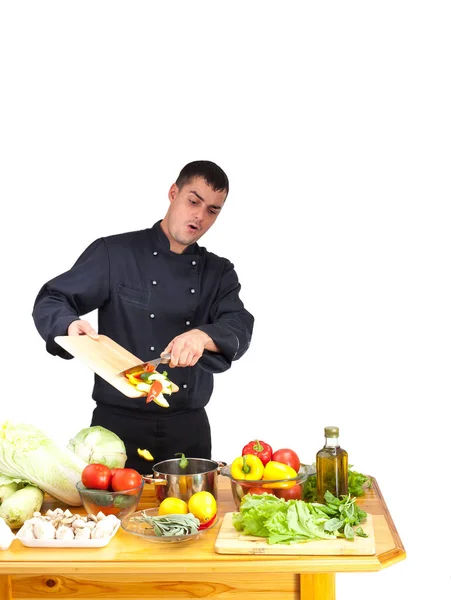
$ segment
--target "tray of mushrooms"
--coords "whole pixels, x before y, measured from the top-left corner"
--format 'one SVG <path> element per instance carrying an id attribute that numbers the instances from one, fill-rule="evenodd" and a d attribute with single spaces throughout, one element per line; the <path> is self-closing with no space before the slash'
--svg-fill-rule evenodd
<path id="1" fill-rule="evenodd" d="M 69 509 L 56 508 L 55 510 L 49 510 L 43 515 L 39 512 L 35 512 L 32 518 L 26 520 L 15 536 L 23 545 L 29 547 L 45 547 L 60 548 L 65 547 L 69 548 L 80 547 L 86 548 L 95 547 L 103 547 L 107 545 L 118 531 L 121 521 L 114 515 L 105 516 L 101 511 L 95 515 L 81 516 L 77 514 L 72 514 Z"/>

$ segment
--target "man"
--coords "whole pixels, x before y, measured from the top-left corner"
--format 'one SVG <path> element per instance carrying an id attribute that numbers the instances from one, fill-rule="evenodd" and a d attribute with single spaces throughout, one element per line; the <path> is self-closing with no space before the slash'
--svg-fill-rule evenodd
<path id="1" fill-rule="evenodd" d="M 250 344 L 254 320 L 239 298 L 240 284 L 232 263 L 200 247 L 197 242 L 215 222 L 225 203 L 229 188 L 228 178 L 220 167 L 209 161 L 196 161 L 186 165 L 169 191 L 169 207 L 165 217 L 151 228 L 97 239 L 83 253 L 71 269 L 45 284 L 37 296 L 33 311 L 34 322 L 50 353 L 68 359 L 73 358 L 54 341 L 56 335 L 88 335 L 95 338 L 98 334 L 81 316 L 98 308 L 98 330 L 144 360 L 151 360 L 165 353 L 172 354 L 167 376 L 181 388 L 169 398 L 170 408 L 163 408 L 142 398 L 128 398 L 96 375 L 92 397 L 96 402 L 91 425 L 101 425 L 116 433 L 125 442 L 128 458 L 126 465 L 146 474 L 155 462 L 173 457 L 180 452 L 192 457 L 211 458 L 210 426 L 205 409 L 213 390 L 213 374 L 225 371 L 246 352 Z M 137 455 L 138 448 L 150 450 L 155 461 L 150 463 Z"/>

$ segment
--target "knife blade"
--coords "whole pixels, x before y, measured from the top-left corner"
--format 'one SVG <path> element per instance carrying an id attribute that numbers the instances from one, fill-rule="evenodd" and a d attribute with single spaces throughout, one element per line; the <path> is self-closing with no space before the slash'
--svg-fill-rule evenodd
<path id="1" fill-rule="evenodd" d="M 133 366 L 119 372 L 118 375 L 122 375 L 124 376 L 127 374 L 140 371 L 145 370 L 147 366 L 153 365 L 156 369 L 160 364 L 167 364 L 170 362 L 171 356 L 170 354 L 164 354 L 164 355 L 156 359 L 137 364 Z"/>

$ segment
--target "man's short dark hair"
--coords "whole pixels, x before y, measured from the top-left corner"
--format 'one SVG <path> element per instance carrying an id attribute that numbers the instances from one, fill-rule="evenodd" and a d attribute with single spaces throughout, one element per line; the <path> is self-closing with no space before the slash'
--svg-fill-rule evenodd
<path id="1" fill-rule="evenodd" d="M 227 196 L 229 189 L 229 182 L 226 174 L 216 163 L 209 161 L 193 161 L 184 166 L 179 175 L 175 183 L 180 189 L 194 178 L 199 177 L 203 178 L 208 185 L 215 191 L 225 191 Z"/>

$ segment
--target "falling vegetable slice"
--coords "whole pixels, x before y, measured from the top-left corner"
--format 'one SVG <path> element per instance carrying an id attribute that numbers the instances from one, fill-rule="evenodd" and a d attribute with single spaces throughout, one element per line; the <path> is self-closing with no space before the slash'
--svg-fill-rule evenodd
<path id="1" fill-rule="evenodd" d="M 154 458 L 150 452 L 146 449 L 140 449 L 139 447 L 137 451 L 138 455 L 139 455 L 146 460 L 150 460 L 148 461 L 154 460 Z"/>

